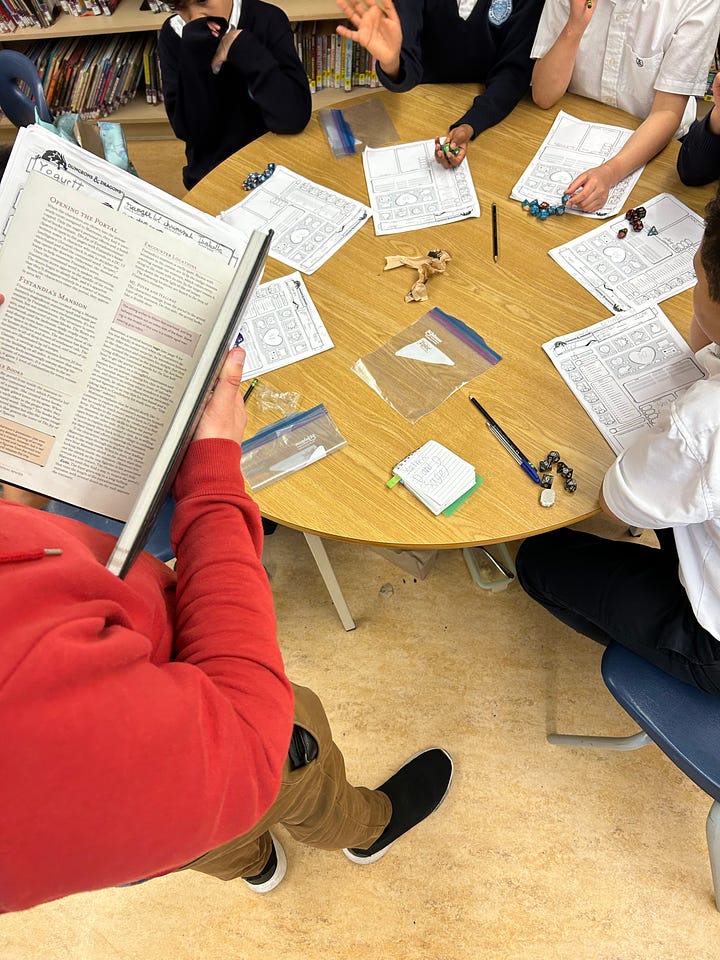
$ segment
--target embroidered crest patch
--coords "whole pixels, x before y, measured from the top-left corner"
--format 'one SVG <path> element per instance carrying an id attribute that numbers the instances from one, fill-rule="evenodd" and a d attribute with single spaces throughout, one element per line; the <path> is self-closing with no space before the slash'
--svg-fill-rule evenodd
<path id="1" fill-rule="evenodd" d="M 488 13 L 488 19 L 491 24 L 495 26 L 500 26 L 506 22 L 512 13 L 512 0 L 491 0 L 491 4 Z"/>

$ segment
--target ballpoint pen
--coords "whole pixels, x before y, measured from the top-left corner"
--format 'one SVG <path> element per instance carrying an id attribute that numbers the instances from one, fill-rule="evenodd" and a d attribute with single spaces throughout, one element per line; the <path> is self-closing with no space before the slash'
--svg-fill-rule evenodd
<path id="1" fill-rule="evenodd" d="M 487 425 L 491 432 L 527 475 L 536 483 L 540 483 L 540 477 L 537 471 L 531 462 L 501 428 L 475 398 L 471 396 L 470 401 L 477 408 L 487 421 Z"/>

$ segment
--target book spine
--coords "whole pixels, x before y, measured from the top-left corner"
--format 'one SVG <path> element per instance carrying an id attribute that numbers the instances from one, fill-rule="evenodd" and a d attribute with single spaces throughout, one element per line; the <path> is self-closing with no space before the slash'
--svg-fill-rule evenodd
<path id="1" fill-rule="evenodd" d="M 316 90 L 318 91 L 323 88 L 323 60 L 322 39 L 321 35 L 316 32 L 314 34 L 315 62 L 315 78 Z"/>
<path id="2" fill-rule="evenodd" d="M 352 40 L 346 39 L 345 44 L 344 82 L 343 87 L 346 92 L 349 92 L 352 88 L 353 51 L 354 44 L 353 44 Z"/>

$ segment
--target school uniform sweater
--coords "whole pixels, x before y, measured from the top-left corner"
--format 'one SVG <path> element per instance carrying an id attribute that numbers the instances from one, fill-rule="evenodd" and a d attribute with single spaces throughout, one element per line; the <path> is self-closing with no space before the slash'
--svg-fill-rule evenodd
<path id="1" fill-rule="evenodd" d="M 243 488 L 237 444 L 224 440 L 202 440 L 190 445 L 175 485 L 176 506 L 171 529 L 178 575 L 146 553 L 139 557 L 124 580 L 104 569 L 114 538 L 75 521 L 0 500 L 0 771 L 0 912 L 18 910 L 76 892 L 123 883 L 171 871 L 252 828 L 275 800 L 292 730 L 293 698 L 278 648 L 270 588 L 261 562 L 262 534 L 258 510 Z M 63 554 L 30 559 L 45 548 L 60 548 Z"/>
<path id="2" fill-rule="evenodd" d="M 231 44 L 227 60 L 216 75 L 212 73 L 210 65 L 219 41 L 212 36 L 205 19 L 187 23 L 179 37 L 167 20 L 161 29 L 158 42 L 165 106 L 169 120 L 177 137 L 185 142 L 187 162 L 183 175 L 185 186 L 191 188 L 218 164 L 248 143 L 269 131 L 281 134 L 297 133 L 305 129 L 311 114 L 311 98 L 307 76 L 295 50 L 288 18 L 279 8 L 259 0 L 243 0 L 238 28 L 242 31 Z M 219 19 L 224 31 L 227 22 Z"/>
<path id="3" fill-rule="evenodd" d="M 701 186 L 720 178 L 720 135 L 714 134 L 709 127 L 709 113 L 701 120 L 695 121 L 683 141 L 678 155 L 677 166 L 678 173 L 683 183 L 690 186 Z"/>
<path id="4" fill-rule="evenodd" d="M 406 91 L 421 83 L 444 83 L 475 82 L 485 84 L 485 91 L 476 98 L 467 112 L 449 127 L 470 124 L 475 136 L 504 119 L 529 89 L 532 70 L 530 52 L 542 7 L 542 0 L 514 0 L 511 13 L 505 22 L 496 27 L 490 20 L 491 6 L 497 9 L 502 5 L 490 0 L 479 0 L 466 21 L 459 16 L 457 0 L 396 0 L 395 5 L 401 21 L 403 34 L 399 76 L 393 81 L 378 67 L 378 77 L 387 89 L 398 92 Z"/>

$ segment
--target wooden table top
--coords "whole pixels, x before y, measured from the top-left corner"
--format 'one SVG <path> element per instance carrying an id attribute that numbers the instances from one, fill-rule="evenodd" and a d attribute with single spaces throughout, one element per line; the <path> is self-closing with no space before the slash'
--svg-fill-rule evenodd
<path id="1" fill-rule="evenodd" d="M 526 97 L 503 123 L 489 130 L 470 145 L 468 158 L 481 208 L 481 218 L 380 238 L 369 222 L 318 271 L 304 280 L 335 345 L 331 350 L 262 376 L 263 384 L 301 393 L 301 410 L 324 402 L 348 444 L 342 450 L 254 494 L 264 517 L 323 537 L 397 548 L 451 548 L 508 541 L 577 522 L 598 512 L 598 493 L 605 470 L 613 460 L 613 453 L 542 351 L 541 343 L 607 317 L 607 309 L 548 257 L 548 250 L 596 227 L 592 220 L 568 215 L 539 222 L 508 197 L 511 189 L 538 149 L 560 108 L 583 119 L 634 127 L 638 122 L 620 111 L 568 94 L 553 110 L 541 111 Z M 436 306 L 472 326 L 503 359 L 413 425 L 406 421 L 351 371 L 352 364 Z M 244 176 L 273 161 L 366 204 L 368 199 L 360 155 L 334 160 L 316 114 L 299 136 L 265 135 L 224 162 L 187 195 L 187 201 L 214 216 L 241 199 Z M 433 516 L 407 489 L 386 487 L 393 465 L 429 439 L 436 439 L 475 465 L 485 482 L 452 517 Z M 478 88 L 473 85 L 427 85 L 402 95 L 378 92 L 403 142 L 433 138 L 462 114 Z M 574 469 L 579 489 L 571 495 L 558 485 L 554 507 L 539 505 L 539 487 L 524 474 L 495 439 L 467 398 L 475 394 L 509 436 L 535 463 L 554 448 Z M 678 146 L 675 141 L 647 166 L 627 203 L 634 207 L 661 192 L 670 192 L 701 214 L 714 188 L 684 188 L 674 170 Z M 421 255 L 441 247 L 453 256 L 445 274 L 428 280 L 429 301 L 405 304 L 404 296 L 417 274 L 405 267 L 383 273 L 385 255 Z M 692 291 L 684 291 L 661 305 L 681 333 L 687 337 L 692 310 Z M 278 418 L 249 401 L 248 436 Z M 500 260 L 492 262 L 491 203 L 498 204 Z M 287 275 L 291 269 L 270 258 L 264 279 Z"/>

